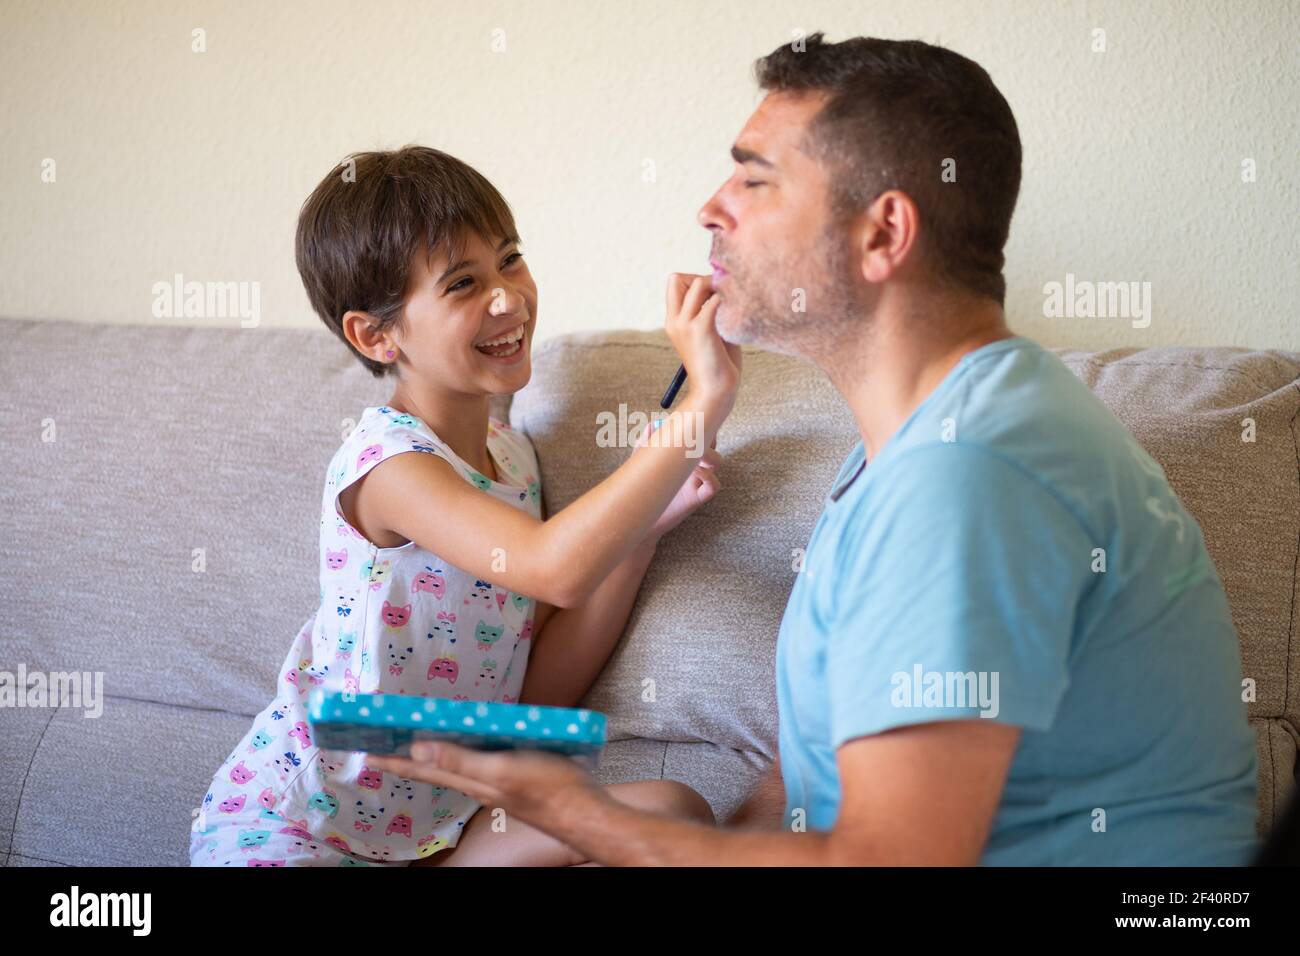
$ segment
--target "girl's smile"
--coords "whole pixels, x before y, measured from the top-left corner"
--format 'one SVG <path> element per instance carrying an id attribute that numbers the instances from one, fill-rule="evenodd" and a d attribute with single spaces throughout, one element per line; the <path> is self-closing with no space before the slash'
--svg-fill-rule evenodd
<path id="1" fill-rule="evenodd" d="M 502 334 L 475 344 L 475 349 L 491 359 L 494 363 L 507 364 L 516 364 L 523 356 L 528 344 L 526 322 Z"/>

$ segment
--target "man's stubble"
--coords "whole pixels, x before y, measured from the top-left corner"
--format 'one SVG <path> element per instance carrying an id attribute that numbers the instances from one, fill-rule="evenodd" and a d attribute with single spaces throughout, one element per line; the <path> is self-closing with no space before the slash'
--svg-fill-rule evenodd
<path id="1" fill-rule="evenodd" d="M 821 365 L 834 360 L 838 352 L 861 339 L 870 326 L 871 312 L 869 297 L 858 269 L 858 261 L 843 230 L 832 225 L 823 231 L 813 249 L 792 262 L 765 255 L 762 261 L 744 263 L 722 262 L 730 270 L 718 316 L 718 329 L 724 340 L 734 344 L 749 344 L 767 351 L 796 356 Z"/>

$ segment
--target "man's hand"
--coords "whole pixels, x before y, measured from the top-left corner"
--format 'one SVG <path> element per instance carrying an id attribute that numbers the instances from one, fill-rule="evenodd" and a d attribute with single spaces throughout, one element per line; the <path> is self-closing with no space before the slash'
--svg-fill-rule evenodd
<path id="1" fill-rule="evenodd" d="M 367 758 L 368 764 L 404 777 L 454 789 L 468 795 L 487 807 L 503 809 L 507 815 L 541 829 L 543 823 L 557 821 L 561 814 L 584 813 L 584 808 L 610 799 L 587 771 L 571 759 L 554 754 L 532 751 L 506 751 L 484 752 L 444 742 L 421 742 L 412 745 L 412 758 L 372 755 Z"/>
<path id="2" fill-rule="evenodd" d="M 527 752 L 482 753 L 446 743 L 415 745 L 412 759 L 370 756 L 369 763 L 409 778 L 455 788 L 552 836 L 595 861 L 615 865 L 761 866 L 874 865 L 975 865 L 980 859 L 1020 737 L 1020 727 L 979 718 L 905 726 L 845 742 L 836 751 L 842 794 L 838 816 L 831 831 L 718 829 L 638 810 L 614 801 L 580 766 L 561 756 Z M 441 752 L 433 760 L 425 759 L 423 751 L 430 746 Z"/>

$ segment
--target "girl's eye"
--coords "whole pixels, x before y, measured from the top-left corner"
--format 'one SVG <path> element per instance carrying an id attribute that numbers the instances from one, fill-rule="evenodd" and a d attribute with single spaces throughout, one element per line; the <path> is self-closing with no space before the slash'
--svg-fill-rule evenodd
<path id="1" fill-rule="evenodd" d="M 467 288 L 473 281 L 472 277 L 466 276 L 446 288 L 448 293 L 457 291 L 463 288 Z M 522 260 L 523 256 L 521 252 L 516 251 L 506 258 L 502 264 L 503 268 L 513 265 L 517 260 Z"/>
<path id="2" fill-rule="evenodd" d="M 748 189 L 757 187 L 758 186 L 765 185 L 765 183 L 761 181 L 756 181 L 748 180 L 743 183 L 744 187 Z"/>

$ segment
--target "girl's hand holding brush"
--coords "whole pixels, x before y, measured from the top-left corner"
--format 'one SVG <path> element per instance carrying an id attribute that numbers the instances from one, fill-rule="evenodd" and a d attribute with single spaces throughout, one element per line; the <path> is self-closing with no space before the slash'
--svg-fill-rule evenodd
<path id="1" fill-rule="evenodd" d="M 683 361 L 673 384 L 677 388 L 688 375 L 693 379 L 692 392 L 708 405 L 715 405 L 724 418 L 731 409 L 740 380 L 741 360 L 740 347 L 725 342 L 717 332 L 715 321 L 719 300 L 718 294 L 711 291 L 710 276 L 674 273 L 669 276 L 667 292 L 667 312 L 665 329 Z M 661 402 L 662 408 L 670 407 L 677 390 L 671 386 Z"/>

